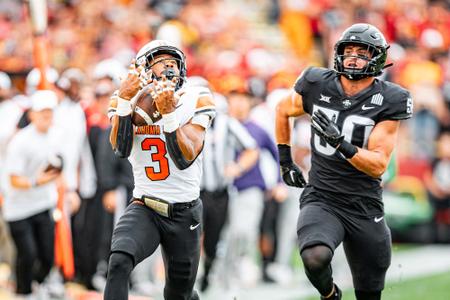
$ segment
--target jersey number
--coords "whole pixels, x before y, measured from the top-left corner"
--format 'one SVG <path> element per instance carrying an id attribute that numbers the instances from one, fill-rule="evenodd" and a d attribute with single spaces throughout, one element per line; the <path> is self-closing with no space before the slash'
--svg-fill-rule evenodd
<path id="1" fill-rule="evenodd" d="M 373 120 L 369 118 L 357 115 L 348 115 L 345 119 L 342 124 L 342 133 L 344 136 L 344 140 L 352 144 L 353 133 L 356 126 L 360 126 L 364 128 L 363 133 L 363 142 L 360 144 L 354 144 L 359 147 L 366 148 L 367 146 L 369 136 L 375 124 Z M 325 155 L 330 156 L 335 154 L 336 149 L 326 143 L 322 142 L 320 137 L 316 134 L 314 134 L 314 146 L 317 151 Z M 313 112 L 319 109 L 323 111 L 332 120 L 335 115 L 337 120 L 339 116 L 339 111 L 314 105 Z"/>
<path id="2" fill-rule="evenodd" d="M 151 158 L 153 163 L 158 165 L 153 166 L 145 167 L 146 174 L 148 178 L 154 181 L 163 180 L 167 178 L 170 174 L 169 169 L 169 164 L 168 160 L 165 156 L 167 152 L 166 151 L 165 143 L 162 139 L 158 138 L 147 138 L 142 141 L 141 146 L 142 150 L 147 151 L 151 151 Z"/>

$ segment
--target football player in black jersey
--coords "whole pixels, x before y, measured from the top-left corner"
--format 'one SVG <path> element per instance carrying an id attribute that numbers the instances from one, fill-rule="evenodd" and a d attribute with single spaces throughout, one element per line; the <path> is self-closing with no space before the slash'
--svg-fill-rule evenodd
<path id="1" fill-rule="evenodd" d="M 341 299 L 341 292 L 333 281 L 331 263 L 334 251 L 342 241 L 352 274 L 356 298 L 365 300 L 380 299 L 384 287 L 385 275 L 391 260 L 391 235 L 383 216 L 381 177 L 387 166 L 396 141 L 400 120 L 409 118 L 412 113 L 412 101 L 409 92 L 397 85 L 376 78 L 387 67 L 386 62 L 388 45 L 382 33 L 370 24 L 355 24 L 344 31 L 334 48 L 334 70 L 314 67 L 306 69 L 297 80 L 290 94 L 281 100 L 277 107 L 276 124 L 276 137 L 279 149 L 281 172 L 284 180 L 289 186 L 305 187 L 300 199 L 300 212 L 297 228 L 300 254 L 304 263 L 306 275 L 321 295 L 321 299 Z M 311 145 L 312 149 L 312 164 L 307 185 L 301 172 L 291 159 L 289 118 L 299 116 L 306 113 L 311 115 L 312 123 Z"/>

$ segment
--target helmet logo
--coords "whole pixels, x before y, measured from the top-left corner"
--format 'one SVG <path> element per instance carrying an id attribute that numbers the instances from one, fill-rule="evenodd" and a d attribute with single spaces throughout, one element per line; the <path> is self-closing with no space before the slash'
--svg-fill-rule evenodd
<path id="1" fill-rule="evenodd" d="M 372 34 L 371 33 L 371 37 L 375 40 L 380 40 L 381 38 L 381 34 L 377 32 L 376 32 Z"/>
<path id="2" fill-rule="evenodd" d="M 356 38 L 357 37 L 353 35 L 349 38 L 352 40 L 355 40 Z"/>

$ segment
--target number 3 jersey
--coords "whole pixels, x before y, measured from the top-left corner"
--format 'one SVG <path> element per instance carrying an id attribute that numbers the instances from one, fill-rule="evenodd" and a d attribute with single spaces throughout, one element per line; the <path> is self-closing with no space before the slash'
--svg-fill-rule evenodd
<path id="1" fill-rule="evenodd" d="M 202 151 L 189 167 L 183 170 L 178 169 L 168 153 L 165 136 L 163 130 L 162 119 L 153 124 L 144 126 L 134 127 L 134 136 L 132 150 L 128 159 L 132 166 L 135 184 L 133 193 L 133 197 L 139 198 L 144 195 L 156 197 L 173 203 L 178 202 L 188 202 L 199 198 L 200 187 L 199 189 L 202 173 Z M 211 102 L 205 103 L 200 98 L 205 95 L 211 97 L 211 93 L 208 89 L 200 87 L 188 87 L 180 92 L 181 96 L 176 109 L 176 114 L 180 123 L 180 127 L 187 123 L 195 116 L 203 114 L 207 116 L 211 122 L 215 115 L 215 108 Z"/>
<path id="2" fill-rule="evenodd" d="M 385 120 L 400 120 L 410 118 L 413 110 L 411 97 L 408 91 L 395 84 L 377 79 L 366 89 L 351 97 L 345 95 L 339 80 L 339 75 L 333 70 L 313 67 L 306 70 L 296 82 L 294 88 L 302 97 L 304 111 L 310 115 L 319 109 L 326 113 L 330 119 L 335 121 L 347 141 L 360 148 L 367 148 L 369 136 L 376 124 Z M 316 188 L 336 193 L 342 193 L 380 200 L 382 191 L 380 178 L 374 178 L 356 169 L 334 148 L 329 145 L 312 130 L 311 138 L 312 160 L 312 165 L 309 176 L 311 185 Z"/>

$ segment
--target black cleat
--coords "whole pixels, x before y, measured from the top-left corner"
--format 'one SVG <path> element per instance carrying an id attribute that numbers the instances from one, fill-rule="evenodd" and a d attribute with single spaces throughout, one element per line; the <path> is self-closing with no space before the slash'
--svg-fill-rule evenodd
<path id="1" fill-rule="evenodd" d="M 320 300 L 341 300 L 342 296 L 342 292 L 336 284 L 334 284 L 334 291 L 332 295 L 328 297 L 321 296 Z"/>

